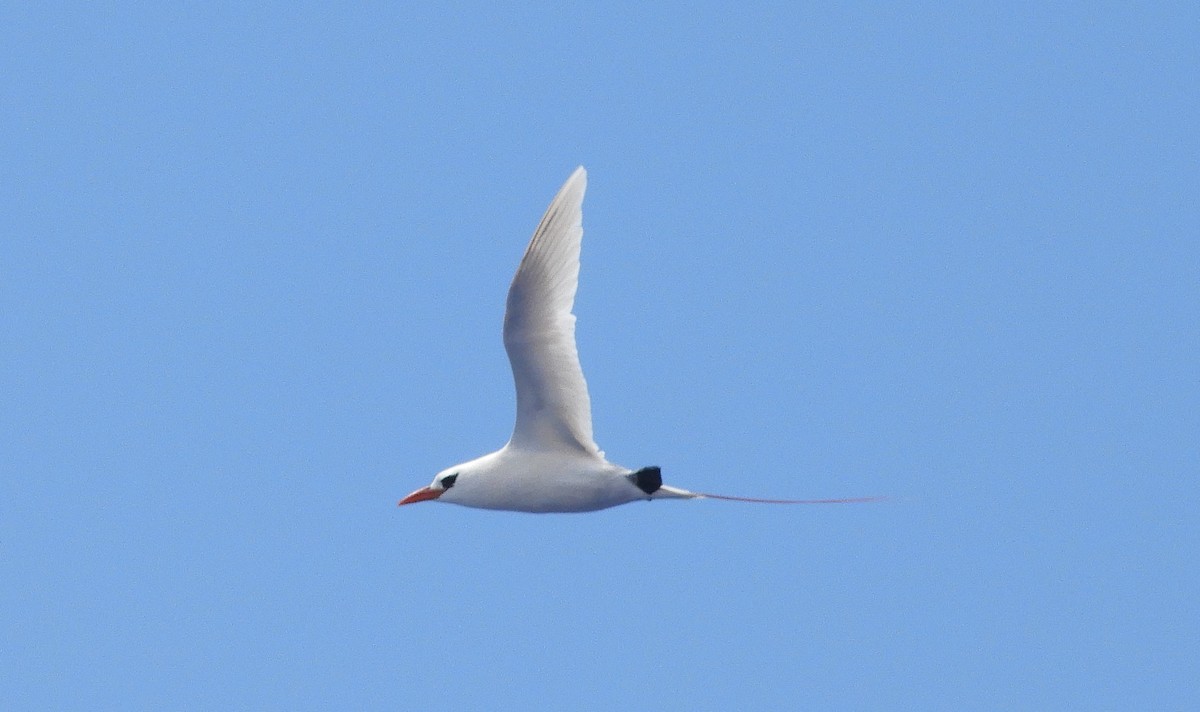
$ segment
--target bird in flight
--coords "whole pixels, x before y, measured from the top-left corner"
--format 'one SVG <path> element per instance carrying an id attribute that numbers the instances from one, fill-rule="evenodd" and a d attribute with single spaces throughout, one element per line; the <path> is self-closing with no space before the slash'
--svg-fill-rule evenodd
<path id="1" fill-rule="evenodd" d="M 516 383 L 517 419 L 509 442 L 497 451 L 443 470 L 428 484 L 400 500 L 399 505 L 433 500 L 477 508 L 541 513 L 595 511 L 639 500 L 704 498 L 779 504 L 810 504 L 864 502 L 878 498 L 803 500 L 778 500 L 740 497 L 694 492 L 663 484 L 659 466 L 649 466 L 634 470 L 609 462 L 593 440 L 590 401 L 576 346 L 573 306 L 578 284 L 582 235 L 582 204 L 586 187 L 586 172 L 582 166 L 576 169 L 555 196 L 530 240 L 509 289 L 503 327 L 503 339 Z"/>

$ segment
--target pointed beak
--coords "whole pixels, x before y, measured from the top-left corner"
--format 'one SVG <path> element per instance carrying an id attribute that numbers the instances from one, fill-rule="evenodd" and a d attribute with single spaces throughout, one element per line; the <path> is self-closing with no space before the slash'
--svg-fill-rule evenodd
<path id="1" fill-rule="evenodd" d="M 441 496 L 445 490 L 428 487 L 424 487 L 411 493 L 398 502 L 398 506 L 401 506 L 418 502 L 435 499 Z"/>

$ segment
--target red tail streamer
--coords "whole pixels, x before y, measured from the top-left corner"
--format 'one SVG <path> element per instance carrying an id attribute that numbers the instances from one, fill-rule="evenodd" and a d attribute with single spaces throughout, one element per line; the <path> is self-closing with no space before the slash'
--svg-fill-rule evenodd
<path id="1" fill-rule="evenodd" d="M 794 500 L 770 499 L 730 496 L 696 492 L 702 497 L 722 500 L 755 503 L 780 504 L 834 504 L 863 503 L 881 501 L 887 497 L 879 496 L 850 498 L 828 499 Z"/>

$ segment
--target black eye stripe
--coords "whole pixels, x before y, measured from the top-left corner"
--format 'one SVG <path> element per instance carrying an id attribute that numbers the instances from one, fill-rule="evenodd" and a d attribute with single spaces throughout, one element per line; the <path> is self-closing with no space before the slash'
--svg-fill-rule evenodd
<path id="1" fill-rule="evenodd" d="M 458 475 L 457 473 L 450 475 L 445 477 L 440 481 L 444 489 L 448 489 L 452 487 L 457 479 Z"/>

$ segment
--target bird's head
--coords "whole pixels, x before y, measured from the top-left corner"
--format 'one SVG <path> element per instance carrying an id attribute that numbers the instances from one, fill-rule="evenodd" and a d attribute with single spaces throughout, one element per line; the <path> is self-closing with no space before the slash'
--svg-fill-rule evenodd
<path id="1" fill-rule="evenodd" d="M 429 500 L 438 499 L 447 493 L 455 484 L 460 474 L 455 467 L 438 474 L 430 485 L 414 491 L 399 501 L 398 505 L 404 505 Z"/>

